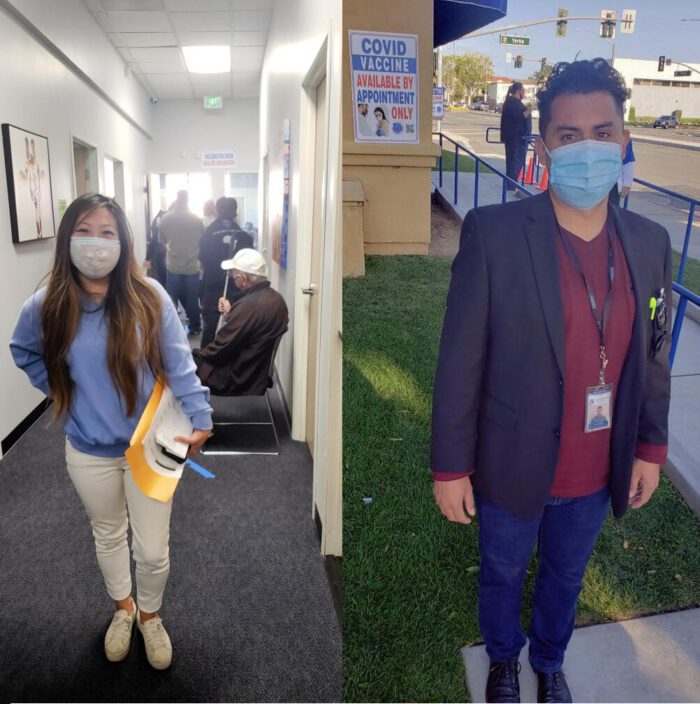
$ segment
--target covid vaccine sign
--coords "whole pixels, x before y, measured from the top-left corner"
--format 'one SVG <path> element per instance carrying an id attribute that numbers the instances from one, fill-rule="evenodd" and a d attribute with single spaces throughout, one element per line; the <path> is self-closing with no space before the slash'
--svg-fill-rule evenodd
<path id="1" fill-rule="evenodd" d="M 353 93 L 352 105 L 355 137 L 355 142 L 406 143 L 419 143 L 419 125 L 418 46 L 417 35 L 360 32 L 349 30 L 349 39 Z"/>

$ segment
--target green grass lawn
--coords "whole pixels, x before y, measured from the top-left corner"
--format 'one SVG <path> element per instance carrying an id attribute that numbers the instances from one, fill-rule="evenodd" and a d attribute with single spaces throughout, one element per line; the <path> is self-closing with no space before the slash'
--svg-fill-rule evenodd
<path id="1" fill-rule="evenodd" d="M 344 701 L 465 701 L 466 694 L 460 648 L 480 641 L 475 601 L 479 562 L 476 528 L 447 523 L 433 503 L 429 465 L 431 392 L 449 273 L 449 261 L 433 257 L 368 257 L 366 277 L 344 282 L 344 581 L 343 613 Z M 638 512 L 630 511 L 622 521 L 608 520 L 587 573 L 579 605 L 579 626 L 700 605 L 700 524 L 668 481 L 664 481 L 651 503 Z M 532 569 L 526 584 L 526 595 L 532 594 Z M 526 605 L 522 618 L 530 616 Z"/>
<path id="2" fill-rule="evenodd" d="M 687 257 L 684 270 L 683 285 L 690 290 L 700 295 L 700 260 L 689 257 Z M 674 250 L 673 255 L 673 279 L 677 280 L 678 269 L 680 261 L 680 254 Z"/>
<path id="3" fill-rule="evenodd" d="M 475 170 L 475 162 L 473 158 L 463 152 L 460 152 L 458 161 L 459 163 L 459 173 L 464 172 L 473 173 Z M 455 172 L 455 155 L 454 148 L 443 148 L 443 171 Z M 436 158 L 436 164 L 432 171 L 438 171 L 438 166 L 439 162 Z"/>

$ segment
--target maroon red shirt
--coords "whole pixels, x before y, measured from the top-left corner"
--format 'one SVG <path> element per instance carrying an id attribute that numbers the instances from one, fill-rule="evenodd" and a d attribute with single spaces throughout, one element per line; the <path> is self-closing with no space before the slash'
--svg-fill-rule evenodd
<path id="1" fill-rule="evenodd" d="M 600 365 L 600 338 L 591 311 L 583 278 L 573 265 L 557 233 L 565 344 L 565 367 L 563 391 L 563 409 L 560 433 L 560 448 L 551 495 L 566 498 L 589 495 L 607 486 L 610 464 L 610 428 L 590 433 L 584 433 L 586 388 L 598 385 Z M 613 384 L 612 425 L 615 423 L 614 404 L 617 388 L 630 342 L 635 312 L 634 292 L 623 249 L 613 230 L 615 273 L 610 310 L 605 330 L 605 341 L 608 360 L 604 382 Z M 598 306 L 602 313 L 609 287 L 607 224 L 594 240 L 586 241 L 567 231 L 561 231 L 572 245 L 595 294 Z M 659 464 L 666 462 L 667 447 L 638 443 L 634 454 L 640 459 Z M 452 480 L 468 475 L 461 473 L 433 472 L 433 478 L 439 481 Z"/>

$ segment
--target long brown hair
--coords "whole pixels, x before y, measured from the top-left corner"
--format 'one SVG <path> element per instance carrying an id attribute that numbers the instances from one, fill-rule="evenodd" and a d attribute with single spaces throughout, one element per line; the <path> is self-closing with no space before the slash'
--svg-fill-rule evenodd
<path id="1" fill-rule="evenodd" d="M 124 211 L 113 199 L 97 194 L 88 194 L 79 197 L 69 205 L 58 228 L 54 261 L 42 310 L 44 356 L 51 396 L 54 400 L 54 418 L 64 414 L 69 410 L 73 387 L 66 358 L 76 334 L 84 292 L 81 285 L 78 271 L 71 262 L 70 253 L 71 236 L 79 222 L 90 212 L 98 208 L 106 208 L 116 220 L 121 252 L 117 265 L 110 275 L 109 287 L 104 303 L 108 323 L 107 358 L 109 371 L 114 384 L 120 393 L 128 416 L 135 414 L 138 391 L 138 365 L 147 363 L 155 375 L 164 374 L 160 351 L 162 304 L 158 293 L 149 284 L 141 273 L 133 252 L 133 239 Z"/>

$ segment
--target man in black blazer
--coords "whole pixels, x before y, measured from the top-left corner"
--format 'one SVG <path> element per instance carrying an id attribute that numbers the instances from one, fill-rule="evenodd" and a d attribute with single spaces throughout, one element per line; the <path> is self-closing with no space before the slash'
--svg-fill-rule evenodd
<path id="1" fill-rule="evenodd" d="M 538 677 L 538 701 L 572 701 L 561 665 L 573 628 L 576 603 L 587 563 L 610 504 L 616 517 L 645 504 L 658 486 L 660 466 L 666 459 L 670 377 L 667 338 L 671 292 L 671 248 L 667 232 L 655 222 L 607 203 L 608 190 L 617 181 L 627 138 L 623 124 L 623 105 L 628 93 L 621 76 L 602 59 L 558 64 L 539 96 L 541 142 L 537 146 L 539 157 L 550 172 L 550 191 L 525 200 L 471 210 L 464 219 L 459 252 L 453 265 L 434 391 L 432 457 L 435 501 L 450 521 L 469 524 L 478 511 L 480 553 L 479 620 L 491 664 L 486 694 L 487 701 L 519 701 L 518 658 L 526 639 L 519 622 L 523 580 L 534 545 L 538 543 L 538 568 L 529 638 L 529 660 Z M 592 421 L 601 412 L 610 420 L 605 424 Z"/>

